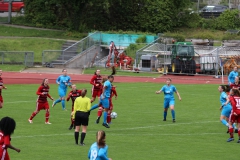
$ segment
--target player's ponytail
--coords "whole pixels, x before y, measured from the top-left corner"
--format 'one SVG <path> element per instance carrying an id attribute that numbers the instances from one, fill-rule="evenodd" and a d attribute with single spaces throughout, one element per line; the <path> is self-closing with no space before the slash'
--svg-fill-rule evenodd
<path id="1" fill-rule="evenodd" d="M 99 130 L 101 131 L 98 131 L 96 137 L 97 135 L 97 144 L 99 148 L 101 148 L 105 147 L 106 144 L 105 139 L 106 135 L 104 131 L 103 130 Z"/>

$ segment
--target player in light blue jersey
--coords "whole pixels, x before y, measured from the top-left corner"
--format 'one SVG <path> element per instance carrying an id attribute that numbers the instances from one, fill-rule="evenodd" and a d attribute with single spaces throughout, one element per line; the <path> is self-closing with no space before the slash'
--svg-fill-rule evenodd
<path id="1" fill-rule="evenodd" d="M 172 116 L 173 122 L 175 122 L 175 112 L 174 107 L 175 103 L 174 94 L 175 93 L 177 94 L 180 101 L 181 101 L 181 99 L 180 95 L 175 86 L 171 84 L 171 80 L 169 77 L 166 81 L 166 85 L 165 85 L 158 91 L 156 91 L 156 94 L 160 94 L 162 91 L 164 94 L 164 117 L 163 121 L 166 121 L 167 113 L 169 107 L 170 107 Z"/>
<path id="2" fill-rule="evenodd" d="M 88 159 L 93 160 L 113 160 L 110 158 L 108 158 L 108 146 L 106 144 L 106 135 L 104 131 L 98 131 L 96 136 L 97 142 L 93 143 L 90 148 L 88 154 Z"/>
<path id="3" fill-rule="evenodd" d="M 61 75 L 56 79 L 56 83 L 59 85 L 58 88 L 58 93 L 60 98 L 57 100 L 53 102 L 52 107 L 54 107 L 57 103 L 61 102 L 62 104 L 62 109 L 65 110 L 66 110 L 65 103 L 65 96 L 67 92 L 67 87 L 70 86 L 71 88 L 71 80 L 70 76 L 67 75 L 67 70 L 65 69 L 62 70 L 63 75 Z"/>
<path id="4" fill-rule="evenodd" d="M 218 90 L 220 93 L 220 105 L 221 103 L 220 109 L 221 111 L 220 120 L 223 125 L 229 127 L 229 123 L 228 122 L 229 118 L 232 108 L 231 103 L 230 105 L 230 101 L 226 92 L 227 91 L 229 90 L 228 86 L 222 85 L 221 84 L 218 88 Z M 233 126 L 235 130 L 235 133 L 237 129 L 235 123 Z"/>
<path id="5" fill-rule="evenodd" d="M 100 97 L 100 105 L 101 103 L 104 109 L 103 118 L 104 118 L 103 123 L 102 125 L 106 127 L 106 128 L 110 128 L 110 127 L 107 123 L 107 118 L 108 112 L 110 105 L 109 101 L 111 94 L 112 84 L 110 83 L 112 83 L 114 79 L 113 75 L 109 75 L 111 76 L 108 76 L 108 80 L 104 82 L 103 89 L 102 93 Z"/>
<path id="6" fill-rule="evenodd" d="M 238 69 L 236 65 L 233 69 L 233 71 L 231 71 L 228 77 L 228 81 L 229 85 L 236 83 L 235 82 L 235 77 L 239 76 L 238 75 Z"/>

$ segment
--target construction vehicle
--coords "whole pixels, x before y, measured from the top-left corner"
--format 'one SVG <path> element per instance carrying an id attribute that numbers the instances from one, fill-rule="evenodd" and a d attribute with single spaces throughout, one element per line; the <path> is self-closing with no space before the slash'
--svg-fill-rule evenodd
<path id="1" fill-rule="evenodd" d="M 194 53 L 194 48 L 191 42 L 175 42 L 171 49 L 172 54 L 171 55 L 171 63 L 172 64 L 168 65 L 168 72 L 179 73 L 184 73 L 195 74 L 196 72 L 196 63 L 194 59 L 195 51 Z"/>
<path id="2" fill-rule="evenodd" d="M 109 54 L 106 62 L 105 65 L 106 68 L 109 67 L 113 66 L 118 67 L 120 67 L 126 69 L 132 69 L 132 63 L 133 61 L 131 57 L 127 56 L 124 52 L 125 51 L 119 52 L 115 45 L 113 41 L 110 42 L 109 50 Z"/>

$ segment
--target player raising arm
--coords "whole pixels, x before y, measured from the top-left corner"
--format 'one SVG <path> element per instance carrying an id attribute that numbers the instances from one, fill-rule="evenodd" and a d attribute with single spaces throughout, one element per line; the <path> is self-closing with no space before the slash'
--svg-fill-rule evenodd
<path id="1" fill-rule="evenodd" d="M 165 85 L 158 91 L 156 91 L 156 94 L 160 94 L 162 91 L 164 94 L 164 117 L 163 121 L 166 121 L 167 113 L 169 106 L 171 110 L 172 118 L 173 122 L 175 122 L 175 115 L 174 104 L 175 106 L 174 91 L 178 96 L 178 97 L 181 102 L 181 98 L 180 95 L 175 86 L 171 84 L 171 80 L 169 77 L 166 81 L 166 85 Z"/>
<path id="2" fill-rule="evenodd" d="M 47 96 L 48 97 L 52 100 L 54 99 L 49 95 L 49 91 L 50 87 L 48 85 L 49 82 L 47 78 L 46 78 L 44 79 L 43 80 L 43 81 L 41 85 L 38 89 L 36 93 L 38 96 L 38 98 L 36 104 L 36 109 L 32 114 L 29 119 L 28 118 L 29 123 L 33 123 L 32 119 L 38 114 L 40 110 L 44 110 L 46 111 L 45 116 L 45 124 L 52 124 L 49 121 L 50 112 L 49 111 L 49 104 L 47 100 Z"/>

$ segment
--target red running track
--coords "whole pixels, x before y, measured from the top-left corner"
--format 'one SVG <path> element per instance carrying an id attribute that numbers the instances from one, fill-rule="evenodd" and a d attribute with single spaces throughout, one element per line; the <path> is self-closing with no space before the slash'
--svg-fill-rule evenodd
<path id="1" fill-rule="evenodd" d="M 114 81 L 115 82 L 146 82 L 161 83 L 165 83 L 166 79 L 167 78 L 171 78 L 173 83 L 176 84 L 222 84 L 222 77 L 218 78 L 214 78 L 214 76 L 209 76 L 197 75 L 193 76 L 181 75 L 163 75 L 156 78 L 144 77 L 137 77 L 121 76 L 117 76 L 116 74 Z M 50 81 L 50 83 L 55 83 L 55 81 L 60 74 L 40 73 L 31 73 L 11 72 L 3 72 L 2 77 L 5 85 L 6 84 L 40 84 L 44 78 L 48 78 Z M 89 82 L 92 76 L 92 75 L 69 74 L 68 74 L 71 78 L 73 83 Z M 227 78 L 228 77 L 224 76 L 224 84 L 227 84 Z"/>

